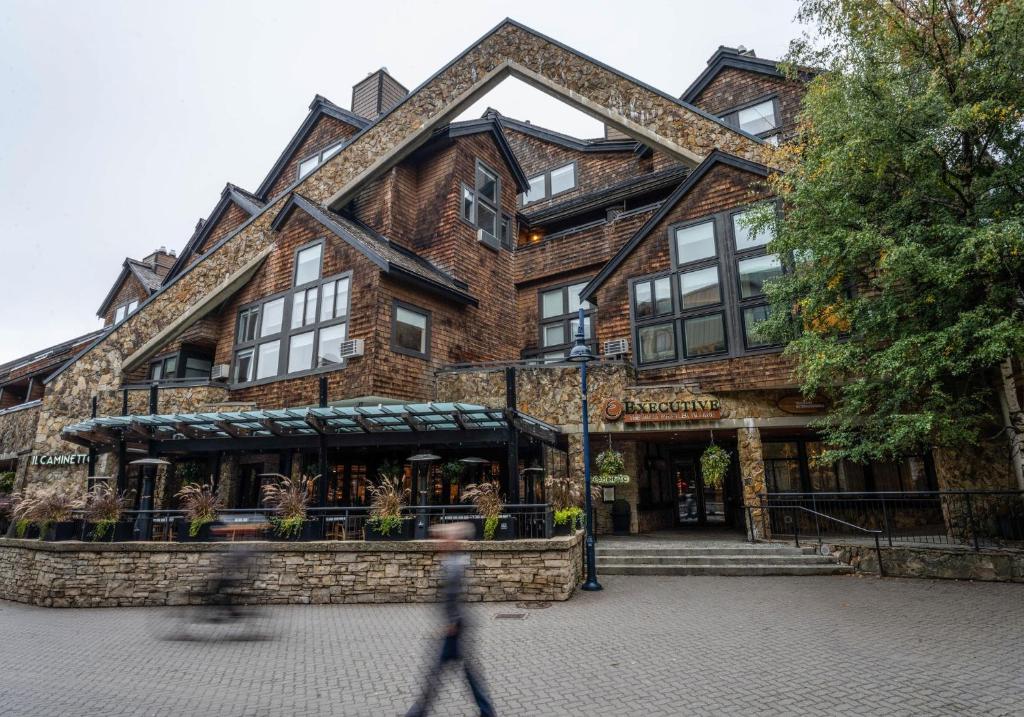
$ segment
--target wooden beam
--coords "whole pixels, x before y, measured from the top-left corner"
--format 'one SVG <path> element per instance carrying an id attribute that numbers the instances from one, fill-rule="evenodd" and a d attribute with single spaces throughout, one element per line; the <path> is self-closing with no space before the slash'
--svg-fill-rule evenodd
<path id="1" fill-rule="evenodd" d="M 184 422 L 178 422 L 173 426 L 177 432 L 190 438 L 202 438 L 207 437 L 207 433 L 196 428 L 192 425 Z"/>
<path id="2" fill-rule="evenodd" d="M 250 431 L 246 429 L 238 427 L 226 421 L 220 420 L 214 422 L 214 425 L 223 432 L 234 438 L 243 438 L 251 435 Z"/>

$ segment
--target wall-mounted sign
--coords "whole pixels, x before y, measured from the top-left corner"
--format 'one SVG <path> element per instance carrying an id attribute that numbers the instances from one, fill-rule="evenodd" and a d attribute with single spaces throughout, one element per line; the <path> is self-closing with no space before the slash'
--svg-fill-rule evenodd
<path id="1" fill-rule="evenodd" d="M 786 413 L 797 415 L 818 414 L 827 411 L 829 407 L 829 403 L 827 399 L 821 396 L 816 396 L 812 398 L 808 399 L 800 395 L 795 394 L 784 396 L 778 400 L 777 405 L 779 409 Z"/>
<path id="2" fill-rule="evenodd" d="M 89 457 L 88 454 L 71 453 L 73 454 L 32 454 L 30 457 L 29 465 L 64 466 L 87 465 Z"/>
<path id="3" fill-rule="evenodd" d="M 626 423 L 686 421 L 699 420 L 713 420 L 721 418 L 721 403 L 718 399 L 704 397 L 691 399 L 655 401 L 623 400 L 612 398 L 605 401 L 602 408 L 604 418 L 609 421 L 622 421 Z"/>

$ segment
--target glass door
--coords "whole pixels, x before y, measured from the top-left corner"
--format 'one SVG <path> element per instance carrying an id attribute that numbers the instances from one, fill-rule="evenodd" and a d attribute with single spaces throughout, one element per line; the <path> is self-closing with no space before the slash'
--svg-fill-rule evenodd
<path id="1" fill-rule="evenodd" d="M 678 523 L 683 526 L 700 525 L 724 525 L 727 519 L 724 495 L 724 486 L 716 487 L 706 486 L 700 468 L 699 455 L 692 453 L 686 453 L 673 458 L 673 471 L 676 483 L 677 499 L 677 515 Z"/>

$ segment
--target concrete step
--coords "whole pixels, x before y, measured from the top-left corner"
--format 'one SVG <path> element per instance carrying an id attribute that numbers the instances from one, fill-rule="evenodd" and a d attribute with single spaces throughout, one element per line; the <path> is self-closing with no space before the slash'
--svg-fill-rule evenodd
<path id="1" fill-rule="evenodd" d="M 723 565 L 730 566 L 754 564 L 763 565 L 803 565 L 822 564 L 831 565 L 836 563 L 828 557 L 813 555 L 759 555 L 755 556 L 737 555 L 657 555 L 611 556 L 597 555 L 597 566 L 634 564 L 653 565 Z"/>
<path id="2" fill-rule="evenodd" d="M 736 555 L 752 557 L 760 556 L 803 555 L 812 555 L 817 553 L 814 547 L 768 546 L 698 546 L 664 547 L 660 546 L 608 547 L 599 545 L 596 550 L 598 556 L 642 556 L 653 555 L 676 556 L 721 556 Z"/>
<path id="3" fill-rule="evenodd" d="M 668 565 L 633 563 L 609 564 L 600 567 L 599 574 L 612 575 L 684 576 L 815 576 L 848 574 L 853 571 L 850 566 L 833 563 L 823 563 L 776 565 L 751 562 L 747 564 L 735 565 L 702 564 L 690 565 Z"/>

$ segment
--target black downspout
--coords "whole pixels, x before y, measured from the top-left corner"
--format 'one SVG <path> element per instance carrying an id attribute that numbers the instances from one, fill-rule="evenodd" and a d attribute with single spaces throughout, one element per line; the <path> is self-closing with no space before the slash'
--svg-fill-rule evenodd
<path id="1" fill-rule="evenodd" d="M 145 465 L 140 509 L 143 513 L 140 523 L 140 540 L 149 541 L 152 535 L 152 525 L 153 495 L 155 488 L 156 465 Z M 149 415 L 156 415 L 158 407 L 158 385 L 154 383 L 150 386 L 149 403 Z M 148 443 L 148 457 L 153 458 L 157 457 L 157 443 L 151 439 Z"/>
<path id="2" fill-rule="evenodd" d="M 320 477 L 317 484 L 318 498 L 318 505 L 322 507 L 326 506 L 327 498 L 328 471 L 327 464 L 327 440 L 325 434 L 319 432 L 318 439 L 319 467 L 319 473 Z M 319 405 L 322 409 L 327 407 L 327 381 L 326 377 L 320 377 L 319 382 Z"/>
<path id="3" fill-rule="evenodd" d="M 127 489 L 127 448 L 123 429 L 121 429 L 118 443 L 118 471 L 116 483 L 118 494 L 124 493 Z M 121 415 L 124 416 L 128 415 L 128 389 L 123 390 Z"/>

